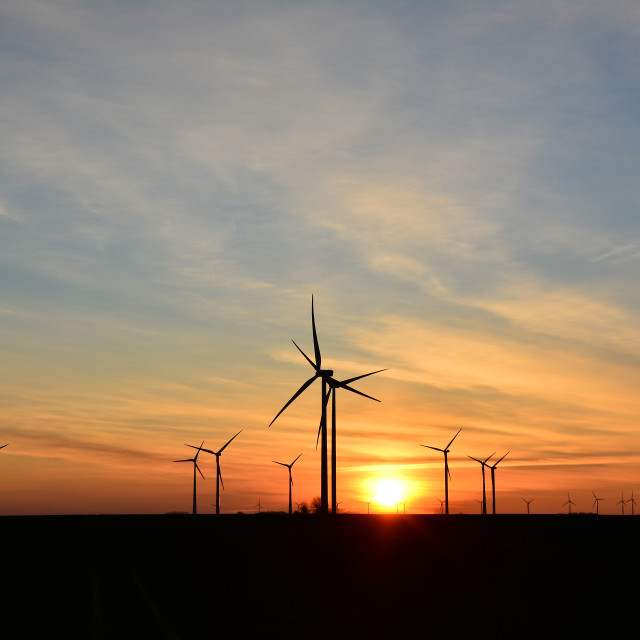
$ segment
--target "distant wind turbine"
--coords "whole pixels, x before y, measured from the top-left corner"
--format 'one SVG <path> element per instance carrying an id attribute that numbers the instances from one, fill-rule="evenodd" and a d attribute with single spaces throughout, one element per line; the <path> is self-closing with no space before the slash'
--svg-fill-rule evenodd
<path id="1" fill-rule="evenodd" d="M 527 500 L 523 498 L 521 499 L 526 503 L 527 507 L 527 515 L 530 515 L 530 504 L 536 499 Z"/>
<path id="2" fill-rule="evenodd" d="M 488 465 L 491 471 L 492 493 L 492 514 L 495 515 L 496 513 L 495 485 L 495 470 L 498 464 L 508 455 L 509 451 L 502 456 L 499 460 L 492 465 Z"/>
<path id="3" fill-rule="evenodd" d="M 625 515 L 624 510 L 625 501 L 623 497 L 623 493 L 622 492 L 621 498 L 622 499 L 615 504 L 621 504 L 621 513 L 623 516 Z"/>
<path id="4" fill-rule="evenodd" d="M 289 515 L 292 515 L 293 511 L 292 510 L 292 488 L 293 484 L 292 475 L 292 467 L 302 454 L 301 452 L 293 461 L 292 463 L 288 464 L 280 462 L 274 461 L 273 462 L 287 468 L 289 473 Z"/>
<path id="5" fill-rule="evenodd" d="M 443 500 L 438 498 L 438 499 L 440 503 L 440 514 L 442 515 L 444 511 L 444 502 Z"/>
<path id="6" fill-rule="evenodd" d="M 448 464 L 448 454 L 450 450 L 449 448 L 462 429 L 461 427 L 448 444 L 442 449 L 427 445 L 419 445 L 428 448 L 444 453 L 444 475 L 445 497 L 445 513 L 449 515 L 449 503 L 448 484 L 451 477 Z"/>
<path id="7" fill-rule="evenodd" d="M 635 506 L 636 502 L 634 496 L 633 491 L 632 489 L 632 494 L 630 499 L 627 501 L 631 503 L 631 508 L 632 512 L 631 515 L 634 516 L 635 514 Z"/>
<path id="8" fill-rule="evenodd" d="M 227 442 L 223 446 L 218 452 L 207 449 L 201 449 L 205 452 L 216 456 L 217 475 L 216 488 L 216 514 L 219 514 L 220 510 L 220 484 L 224 490 L 224 486 L 220 468 L 220 457 L 225 448 L 243 431 L 242 429 L 237 433 Z"/>
<path id="9" fill-rule="evenodd" d="M 596 510 L 596 515 L 599 515 L 599 501 L 603 500 L 605 498 L 598 498 L 593 490 L 592 493 L 594 497 L 594 502 L 592 506 L 592 507 L 595 506 Z"/>
<path id="10" fill-rule="evenodd" d="M 568 493 L 568 499 L 564 504 L 563 506 L 567 506 L 568 504 L 568 513 L 571 514 L 572 512 L 572 508 L 571 510 L 572 505 L 575 505 L 575 503 L 571 500 L 569 492 Z"/>
<path id="11" fill-rule="evenodd" d="M 486 506 L 486 491 L 485 472 L 485 468 L 489 459 L 495 455 L 495 452 L 486 458 L 487 459 L 481 460 L 468 455 L 468 457 L 477 462 L 481 465 L 482 471 L 482 485 L 483 491 L 482 514 L 486 515 L 487 511 Z"/>
<path id="12" fill-rule="evenodd" d="M 474 500 L 479 503 L 480 507 L 480 513 L 482 514 L 486 513 L 484 512 L 485 504 L 483 500 Z"/>
<path id="13" fill-rule="evenodd" d="M 196 479 L 197 481 L 196 470 L 199 472 L 204 480 L 205 478 L 200 469 L 197 463 L 197 459 L 200 452 L 202 451 L 204 440 L 198 448 L 193 445 L 184 445 L 198 449 L 194 457 L 190 459 L 177 460 L 173 462 L 193 462 L 193 500 L 192 511 L 193 515 L 197 515 Z"/>

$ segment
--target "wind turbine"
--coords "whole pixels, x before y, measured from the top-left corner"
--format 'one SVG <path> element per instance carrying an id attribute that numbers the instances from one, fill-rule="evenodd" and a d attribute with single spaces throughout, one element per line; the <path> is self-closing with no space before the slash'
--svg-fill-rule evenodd
<path id="1" fill-rule="evenodd" d="M 527 500 L 523 498 L 521 499 L 526 503 L 527 507 L 527 515 L 530 515 L 530 503 L 534 501 L 536 499 Z"/>
<path id="2" fill-rule="evenodd" d="M 634 516 L 635 514 L 635 506 L 636 502 L 633 493 L 633 489 L 632 491 L 632 495 L 628 502 L 630 502 L 632 506 L 631 507 L 632 511 L 631 515 Z"/>
<path id="3" fill-rule="evenodd" d="M 492 514 L 495 515 L 496 513 L 495 487 L 495 469 L 500 462 L 508 455 L 509 451 L 502 456 L 499 460 L 492 465 L 488 465 L 491 471 L 492 493 Z"/>
<path id="4" fill-rule="evenodd" d="M 625 501 L 623 497 L 623 493 L 622 492 L 621 498 L 622 499 L 615 504 L 621 504 L 621 513 L 624 517 L 624 506 L 626 501 Z"/>
<path id="5" fill-rule="evenodd" d="M 598 498 L 593 490 L 592 493 L 594 497 L 594 502 L 592 506 L 595 506 L 596 508 L 596 515 L 599 515 L 599 501 L 603 500 L 605 498 Z"/>
<path id="6" fill-rule="evenodd" d="M 483 497 L 482 508 L 482 514 L 486 515 L 487 510 L 486 509 L 486 494 L 485 471 L 485 467 L 489 465 L 486 464 L 489 459 L 495 455 L 495 452 L 490 455 L 490 456 L 483 460 L 477 459 L 471 456 L 467 456 L 477 462 L 481 464 L 482 470 Z"/>
<path id="7" fill-rule="evenodd" d="M 569 492 L 568 493 L 568 500 L 564 503 L 563 507 L 564 506 L 568 505 L 568 512 L 570 515 L 572 511 L 571 510 L 572 505 L 575 505 L 575 503 L 571 500 Z"/>
<path id="8" fill-rule="evenodd" d="M 321 444 L 321 481 L 320 514 L 328 514 L 328 463 L 327 405 L 329 391 L 333 390 L 334 403 L 332 408 L 333 416 L 333 438 L 332 465 L 333 487 L 332 505 L 334 512 L 337 507 L 335 489 L 335 427 L 336 423 L 335 414 L 335 388 L 340 387 L 374 400 L 378 400 L 356 390 L 349 386 L 351 382 L 377 372 L 370 373 L 343 381 L 338 381 L 333 378 L 333 370 L 321 368 L 322 360 L 316 331 L 314 311 L 314 301 L 312 296 L 311 314 L 312 318 L 312 330 L 315 362 L 311 360 L 292 339 L 293 344 L 313 368 L 315 372 L 296 392 L 275 416 L 268 426 L 270 427 L 285 409 L 313 383 L 316 379 L 320 378 L 322 382 L 321 395 L 321 416 L 319 432 Z"/>
<path id="9" fill-rule="evenodd" d="M 349 386 L 351 383 L 368 376 L 384 371 L 383 369 L 353 377 L 343 381 L 335 380 L 331 375 L 328 379 L 329 390 L 326 397 L 324 415 L 326 420 L 326 406 L 331 395 L 332 399 L 332 425 L 331 438 L 332 442 L 331 453 L 331 472 L 332 502 L 332 512 L 337 514 L 337 446 L 336 427 L 337 423 L 336 416 L 336 389 L 342 388 L 375 401 L 379 402 L 381 401 Z"/>
<path id="10" fill-rule="evenodd" d="M 438 498 L 438 501 L 439 499 L 441 509 L 440 512 L 441 516 L 443 514 L 444 506 L 444 502 L 443 500 Z"/>
<path id="11" fill-rule="evenodd" d="M 242 432 L 242 429 L 237 433 L 226 443 L 223 446 L 220 450 L 216 452 L 208 449 L 201 449 L 205 452 L 216 456 L 217 475 L 216 488 L 216 514 L 219 514 L 220 504 L 220 487 L 221 483 L 224 490 L 224 485 L 222 479 L 220 467 L 220 457 L 225 448 Z"/>
<path id="12" fill-rule="evenodd" d="M 292 515 L 292 488 L 293 484 L 292 475 L 292 467 L 302 454 L 301 452 L 292 463 L 288 464 L 280 462 L 274 461 L 273 462 L 282 466 L 288 468 L 289 476 L 289 515 Z"/>
<path id="13" fill-rule="evenodd" d="M 445 486 L 445 513 L 448 514 L 449 512 L 448 487 L 448 483 L 450 479 L 451 475 L 449 469 L 448 462 L 448 458 L 449 448 L 458 435 L 462 429 L 460 428 L 448 444 L 442 449 L 437 448 L 432 446 L 424 445 L 419 445 L 421 446 L 442 452 L 444 454 L 445 472 L 444 470 Z"/>
<path id="14" fill-rule="evenodd" d="M 196 469 L 205 480 L 205 478 L 200 469 L 197 463 L 197 459 L 199 454 L 203 449 L 204 440 L 198 448 L 193 445 L 184 445 L 198 449 L 194 457 L 190 459 L 177 460 L 173 462 L 193 462 L 194 467 L 193 470 L 193 505 L 192 510 L 193 516 L 197 514 L 196 484 Z"/>

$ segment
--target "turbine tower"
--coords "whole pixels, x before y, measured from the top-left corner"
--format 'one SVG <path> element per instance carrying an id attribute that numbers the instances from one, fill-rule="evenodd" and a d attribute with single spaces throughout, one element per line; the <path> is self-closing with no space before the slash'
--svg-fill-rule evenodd
<path id="1" fill-rule="evenodd" d="M 237 433 L 227 442 L 223 446 L 220 450 L 216 452 L 208 449 L 201 449 L 205 452 L 216 456 L 217 475 L 216 488 L 216 514 L 219 514 L 220 510 L 220 486 L 222 483 L 222 488 L 224 489 L 220 467 L 220 457 L 225 448 L 243 431 L 242 429 Z"/>
<path id="2" fill-rule="evenodd" d="M 192 511 L 193 515 L 197 515 L 196 479 L 197 481 L 196 470 L 199 472 L 203 479 L 205 478 L 200 469 L 197 463 L 197 459 L 199 454 L 203 449 L 202 448 L 204 440 L 198 448 L 193 445 L 184 445 L 198 449 L 194 457 L 190 459 L 177 460 L 173 462 L 193 462 L 193 500 Z"/>
<path id="3" fill-rule="evenodd" d="M 603 500 L 605 498 L 598 498 L 593 490 L 592 493 L 594 497 L 594 502 L 592 506 L 592 507 L 595 506 L 596 510 L 596 515 L 599 515 L 599 501 Z"/>
<path id="4" fill-rule="evenodd" d="M 449 506 L 448 485 L 451 475 L 449 470 L 448 461 L 448 454 L 450 450 L 449 448 L 458 435 L 462 429 L 460 428 L 448 444 L 442 449 L 437 448 L 432 446 L 424 445 L 419 445 L 428 448 L 444 453 L 444 475 L 445 497 L 445 513 L 449 515 Z"/>
<path id="5" fill-rule="evenodd" d="M 523 498 L 521 499 L 526 503 L 527 507 L 527 515 L 530 515 L 530 504 L 536 499 L 527 500 Z"/>
<path id="6" fill-rule="evenodd" d="M 322 382 L 321 393 L 321 417 L 319 431 L 321 446 L 321 479 L 320 514 L 327 514 L 329 510 L 328 471 L 328 444 L 327 421 L 327 407 L 329 394 L 333 389 L 333 427 L 332 472 L 333 486 L 332 507 L 335 513 L 337 506 L 335 488 L 336 463 L 335 434 L 336 423 L 335 412 L 335 388 L 343 388 L 376 401 L 378 400 L 356 390 L 349 386 L 351 382 L 378 372 L 373 372 L 343 381 L 338 381 L 333 377 L 334 371 L 329 369 L 321 369 L 322 361 L 316 330 L 314 311 L 314 301 L 312 296 L 311 312 L 315 362 L 311 360 L 297 344 L 292 340 L 294 345 L 315 371 L 314 375 L 304 382 L 296 392 L 275 416 L 268 426 L 270 427 L 285 409 L 313 383 L 316 379 L 320 378 Z"/>
<path id="7" fill-rule="evenodd" d="M 486 515 L 487 511 L 486 506 L 486 493 L 485 470 L 486 464 L 489 459 L 495 455 L 495 452 L 483 460 L 477 459 L 471 456 L 467 456 L 481 465 L 482 471 L 482 485 L 483 489 L 482 510 L 482 515 Z"/>
<path id="8" fill-rule="evenodd" d="M 488 465 L 491 471 L 492 493 L 492 514 L 495 515 L 496 513 L 495 485 L 495 470 L 498 464 L 508 455 L 509 451 L 502 456 L 499 460 L 492 465 Z"/>
<path id="9" fill-rule="evenodd" d="M 288 468 L 289 476 L 289 505 L 288 509 L 289 515 L 292 515 L 292 488 L 293 484 L 292 475 L 292 467 L 302 454 L 301 452 L 292 463 L 288 464 L 280 462 L 274 461 L 273 462 L 282 466 Z"/>

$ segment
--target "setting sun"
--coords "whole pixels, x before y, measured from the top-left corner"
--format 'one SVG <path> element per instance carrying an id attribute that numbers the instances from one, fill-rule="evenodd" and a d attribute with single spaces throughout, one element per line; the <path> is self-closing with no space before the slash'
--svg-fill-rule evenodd
<path id="1" fill-rule="evenodd" d="M 374 486 L 374 501 L 385 506 L 393 506 L 402 501 L 404 494 L 404 487 L 400 481 L 393 479 L 381 479 L 376 482 Z"/>

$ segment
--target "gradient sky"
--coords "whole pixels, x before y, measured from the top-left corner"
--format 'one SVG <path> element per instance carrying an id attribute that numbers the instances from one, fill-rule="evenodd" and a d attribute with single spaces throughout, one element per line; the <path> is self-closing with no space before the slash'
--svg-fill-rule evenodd
<path id="1" fill-rule="evenodd" d="M 377 478 L 395 478 L 404 484 L 407 513 L 438 512 L 443 494 L 442 457 L 419 444 L 443 447 L 462 426 L 451 452 L 451 511 L 474 513 L 481 493 L 480 467 L 466 457 L 509 454 L 497 470 L 499 511 L 525 512 L 524 498 L 533 499 L 532 512 L 562 512 L 569 491 L 577 511 L 591 511 L 595 490 L 603 513 L 619 513 L 618 499 L 640 493 L 640 297 L 637 286 L 640 261 L 640 3 L 633 1 L 197 1 L 42 1 L 0 2 L 1 107 L 0 254 L 1 397 L 0 514 L 117 513 L 188 511 L 191 507 L 191 468 L 171 462 L 193 454 L 185 443 L 216 449 L 244 428 L 222 456 L 222 512 L 287 508 L 287 471 L 271 461 L 289 462 L 304 453 L 294 467 L 294 501 L 319 496 L 319 454 L 314 450 L 321 396 L 317 382 L 268 429 L 269 422 L 312 371 L 290 341 L 312 354 L 311 294 L 324 362 L 342 379 L 385 367 L 389 370 L 356 384 L 381 404 L 344 392 L 339 397 L 339 497 L 342 510 L 365 513 Z M 211 512 L 215 496 L 215 458 L 201 454 L 200 511 Z"/>

